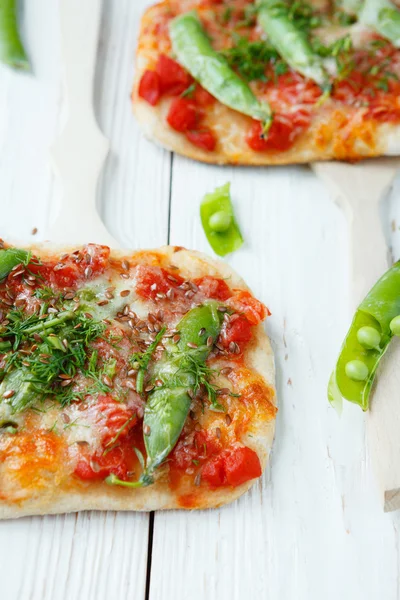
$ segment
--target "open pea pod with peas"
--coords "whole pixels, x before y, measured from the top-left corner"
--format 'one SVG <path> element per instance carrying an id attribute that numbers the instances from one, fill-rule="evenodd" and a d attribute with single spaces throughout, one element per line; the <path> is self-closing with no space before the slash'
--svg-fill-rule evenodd
<path id="1" fill-rule="evenodd" d="M 365 411 L 369 409 L 369 398 L 375 375 L 380 362 L 388 347 L 393 336 L 400 336 L 400 261 L 398 261 L 381 277 L 359 306 L 344 342 L 329 387 L 328 396 L 331 403 L 336 404 L 339 396 L 358 405 Z"/>

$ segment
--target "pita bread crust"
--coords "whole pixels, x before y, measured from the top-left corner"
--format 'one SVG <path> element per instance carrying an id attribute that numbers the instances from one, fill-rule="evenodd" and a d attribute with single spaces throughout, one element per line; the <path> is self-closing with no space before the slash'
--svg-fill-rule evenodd
<path id="1" fill-rule="evenodd" d="M 81 491 L 75 487 L 72 491 L 58 490 L 49 494 L 39 494 L 36 498 L 18 503 L 7 503 L 0 500 L 0 519 L 16 518 L 31 515 L 55 514 L 91 510 L 145 511 L 184 508 L 173 491 L 161 478 L 154 485 L 141 489 L 129 489 L 97 483 L 87 484 L 83 481 Z M 209 257 L 199 252 L 167 246 L 156 250 L 140 251 L 132 253 L 125 251 L 112 251 L 111 256 L 117 258 L 125 257 L 132 261 L 151 256 L 161 256 L 178 267 L 183 276 L 194 278 L 206 275 L 211 275 L 226 279 L 232 288 L 249 289 L 239 275 L 227 264 Z M 262 325 L 259 325 L 245 353 L 246 366 L 257 373 L 271 390 L 270 401 L 276 407 L 275 378 L 275 369 L 272 348 Z M 252 437 L 245 443 L 257 452 L 264 472 L 274 439 L 275 417 L 254 422 L 251 429 Z M 196 503 L 196 508 L 215 508 L 234 501 L 247 491 L 256 481 L 252 480 L 236 488 L 223 488 L 215 490 L 201 490 L 201 497 Z M 53 255 L 58 252 L 73 252 L 77 247 L 58 247 L 48 244 L 29 247 L 43 257 Z"/>
<path id="2" fill-rule="evenodd" d="M 169 48 L 160 47 L 158 40 L 151 32 L 151 24 L 159 18 L 168 5 L 168 0 L 164 0 L 146 10 L 142 20 L 137 53 L 135 79 L 132 94 L 133 110 L 145 136 L 150 140 L 166 149 L 194 160 L 212 164 L 230 164 L 254 166 L 305 163 L 335 159 L 351 161 L 379 156 L 400 154 L 400 126 L 392 124 L 362 120 L 362 111 L 350 111 L 344 106 L 339 106 L 329 99 L 318 109 L 310 127 L 294 144 L 289 150 L 281 152 L 255 152 L 248 145 L 245 139 L 251 125 L 251 119 L 217 102 L 211 107 L 206 108 L 207 114 L 203 123 L 216 133 L 218 140 L 217 149 L 212 152 L 205 151 L 195 146 L 186 139 L 185 135 L 172 129 L 166 121 L 171 98 L 163 98 L 155 108 L 138 96 L 139 82 L 145 70 L 154 66 L 160 51 L 168 52 Z M 350 122 L 345 124 L 346 113 L 352 115 Z"/>

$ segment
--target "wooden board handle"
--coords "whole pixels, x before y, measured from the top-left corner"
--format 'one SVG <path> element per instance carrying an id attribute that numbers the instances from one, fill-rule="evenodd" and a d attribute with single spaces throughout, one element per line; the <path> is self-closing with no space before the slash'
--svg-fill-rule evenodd
<path id="1" fill-rule="evenodd" d="M 351 288 L 351 301 L 354 309 L 357 307 L 373 283 L 377 281 L 387 269 L 389 265 L 389 253 L 380 218 L 378 201 L 368 201 L 368 197 L 353 197 L 351 203 L 347 207 L 350 234 Z"/>
<path id="2" fill-rule="evenodd" d="M 68 119 L 65 127 L 52 149 L 53 164 L 63 183 L 63 196 L 58 216 L 48 232 L 49 238 L 55 242 L 78 243 L 93 242 L 117 245 L 104 226 L 96 210 L 96 194 L 98 179 L 110 145 L 97 125 L 93 108 L 93 86 L 102 4 L 102 0 L 60 0 L 60 11 L 62 47 L 65 74 L 66 95 L 68 104 Z"/>

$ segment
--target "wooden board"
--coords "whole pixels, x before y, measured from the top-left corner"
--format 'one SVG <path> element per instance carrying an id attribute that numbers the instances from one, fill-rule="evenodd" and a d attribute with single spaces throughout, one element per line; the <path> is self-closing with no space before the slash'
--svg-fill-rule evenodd
<path id="1" fill-rule="evenodd" d="M 99 122 L 112 145 L 99 190 L 98 205 L 112 235 L 126 247 L 155 246 L 168 241 L 208 251 L 197 214 L 200 195 L 227 181 L 232 181 L 233 197 L 247 245 L 229 260 L 273 311 L 267 326 L 276 351 L 280 404 L 277 433 L 270 471 L 248 496 L 229 508 L 203 513 L 168 513 L 155 515 L 149 592 L 146 596 L 149 517 L 145 515 L 83 514 L 78 516 L 37 518 L 0 524 L 0 556 L 1 600 L 107 600 L 114 598 L 141 600 L 240 600 L 249 597 L 272 600 L 378 600 L 398 600 L 400 575 L 400 516 L 383 514 L 365 450 L 363 414 L 348 407 L 340 420 L 326 402 L 326 383 L 349 322 L 347 221 L 311 172 L 304 167 L 255 170 L 205 167 L 167 154 L 142 139 L 130 111 L 129 97 L 133 68 L 133 54 L 139 17 L 148 0 L 105 0 L 95 97 Z M 29 0 L 23 25 L 37 78 L 18 76 L 0 67 L 0 189 L 2 208 L 0 235 L 39 239 L 59 196 L 47 160 L 48 150 L 63 120 L 56 3 Z M 384 218 L 395 256 L 400 256 L 400 178 L 385 205 Z M 33 227 L 39 227 L 37 236 L 29 235 Z"/>

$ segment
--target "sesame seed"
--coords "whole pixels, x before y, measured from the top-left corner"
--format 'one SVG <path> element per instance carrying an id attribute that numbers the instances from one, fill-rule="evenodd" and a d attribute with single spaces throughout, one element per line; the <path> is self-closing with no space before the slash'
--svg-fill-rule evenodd
<path id="1" fill-rule="evenodd" d="M 208 347 L 211 347 L 213 345 L 214 341 L 212 336 L 209 336 L 206 343 Z"/>
<path id="2" fill-rule="evenodd" d="M 218 440 L 219 439 L 221 438 L 221 430 L 218 426 L 215 430 L 215 434 Z"/>
<path id="3" fill-rule="evenodd" d="M 69 415 L 65 413 L 61 413 L 61 417 L 63 421 L 63 422 L 67 424 L 70 423 L 70 419 Z"/>
<path id="4" fill-rule="evenodd" d="M 84 274 L 86 279 L 89 279 L 91 276 L 93 272 L 93 269 L 89 266 L 85 268 Z"/>
<path id="5" fill-rule="evenodd" d="M 113 299 L 114 297 L 114 295 L 110 292 L 107 291 L 105 294 L 105 297 L 109 300 Z"/>
<path id="6" fill-rule="evenodd" d="M 86 253 L 84 258 L 87 265 L 91 264 L 92 260 L 91 256 L 89 255 L 91 254 Z"/>
<path id="7" fill-rule="evenodd" d="M 65 387 L 69 385 L 70 383 L 71 385 L 72 379 L 65 379 L 67 380 L 63 380 L 60 385 L 62 386 L 60 387 Z"/>
<path id="8" fill-rule="evenodd" d="M 172 340 L 174 344 L 177 344 L 180 340 L 180 336 L 181 335 L 177 334 L 173 336 Z"/>
<path id="9" fill-rule="evenodd" d="M 229 414 L 226 414 L 225 419 L 226 425 L 228 426 L 232 423 L 232 419 Z"/>
<path id="10" fill-rule="evenodd" d="M 129 275 L 126 273 L 122 273 L 121 272 L 120 277 L 124 279 L 129 279 Z"/>
<path id="11" fill-rule="evenodd" d="M 133 381 L 127 379 L 123 381 L 123 386 L 128 388 L 134 391 L 136 391 L 136 387 Z"/>
<path id="12" fill-rule="evenodd" d="M 229 344 L 229 350 L 231 353 L 235 353 L 236 347 L 236 346 L 235 342 L 231 341 Z"/>
<path id="13" fill-rule="evenodd" d="M 206 330 L 204 327 L 200 329 L 198 334 L 200 337 L 204 335 L 206 331 Z"/>
<path id="14" fill-rule="evenodd" d="M 60 379 L 65 380 L 71 380 L 71 376 L 66 374 L 60 374 L 59 377 Z"/>
<path id="15" fill-rule="evenodd" d="M 220 312 L 225 313 L 227 311 L 227 307 L 223 306 L 219 306 L 217 310 Z"/>
<path id="16" fill-rule="evenodd" d="M 220 372 L 221 372 L 221 374 L 225 376 L 229 375 L 232 371 L 232 368 L 230 367 L 226 367 L 222 368 Z"/>
<path id="17" fill-rule="evenodd" d="M 200 486 L 201 480 L 201 475 L 202 474 L 198 473 L 195 478 L 194 481 L 194 485 L 196 486 Z"/>
<path id="18" fill-rule="evenodd" d="M 126 297 L 127 296 L 131 293 L 130 290 L 124 290 L 120 292 L 120 296 L 122 297 Z"/>
<path id="19" fill-rule="evenodd" d="M 103 375 L 103 379 L 102 377 L 103 382 L 106 386 L 111 387 L 113 386 L 113 383 L 111 379 L 107 375 Z"/>
<path id="20" fill-rule="evenodd" d="M 149 392 L 150 392 L 154 389 L 154 385 L 151 385 L 151 384 L 147 386 L 146 387 L 144 391 L 148 393 Z"/>
<path id="21" fill-rule="evenodd" d="M 15 394 L 15 390 L 8 390 L 2 394 L 4 399 L 8 399 L 12 398 Z"/>
<path id="22" fill-rule="evenodd" d="M 192 342 L 188 342 L 187 344 L 187 348 L 188 347 L 192 349 L 197 349 L 198 347 L 198 345 Z"/>
<path id="23" fill-rule="evenodd" d="M 123 270 L 128 271 L 130 267 L 130 265 L 128 261 L 127 260 L 123 260 L 121 264 Z"/>
<path id="24" fill-rule="evenodd" d="M 158 387 L 162 387 L 163 385 L 163 381 L 159 379 L 158 378 L 155 382 L 155 386 Z"/>
<path id="25" fill-rule="evenodd" d="M 31 235 L 36 235 L 38 231 L 38 229 L 39 228 L 35 227 L 31 230 Z"/>
<path id="26" fill-rule="evenodd" d="M 173 288 L 170 288 L 166 294 L 166 295 L 169 300 L 173 300 L 175 296 L 175 292 Z"/>
<path id="27" fill-rule="evenodd" d="M 144 424 L 143 427 L 143 431 L 144 435 L 149 436 L 151 431 L 150 426 L 148 424 Z"/>
<path id="28" fill-rule="evenodd" d="M 101 307 L 102 306 L 108 305 L 109 303 L 109 301 L 107 300 L 104 300 L 100 301 L 96 304 Z"/>

